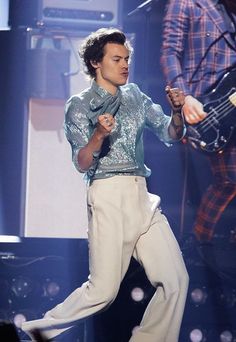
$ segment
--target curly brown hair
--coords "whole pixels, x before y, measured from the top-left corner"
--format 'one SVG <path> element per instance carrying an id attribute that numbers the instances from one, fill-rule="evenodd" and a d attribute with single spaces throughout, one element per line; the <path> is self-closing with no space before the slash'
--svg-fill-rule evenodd
<path id="1" fill-rule="evenodd" d="M 79 54 L 84 64 L 85 68 L 85 73 L 91 77 L 91 78 L 95 78 L 96 76 L 95 68 L 92 66 L 91 61 L 96 63 L 97 62 L 101 62 L 104 56 L 104 48 L 107 43 L 114 43 L 124 45 L 128 50 L 131 56 L 133 49 L 130 43 L 123 32 L 115 28 L 103 28 L 91 33 L 83 42 L 79 51 Z"/>

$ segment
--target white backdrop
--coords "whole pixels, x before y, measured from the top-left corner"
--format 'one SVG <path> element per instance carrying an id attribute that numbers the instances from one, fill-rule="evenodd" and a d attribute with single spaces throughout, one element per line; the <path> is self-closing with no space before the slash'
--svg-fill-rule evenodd
<path id="1" fill-rule="evenodd" d="M 8 30 L 11 28 L 8 26 L 9 12 L 9 0 L 1 0 L 0 3 L 0 31 L 3 30 Z"/>
<path id="2" fill-rule="evenodd" d="M 65 137 L 63 129 L 64 109 L 64 101 L 60 100 L 51 100 L 31 99 L 29 105 L 28 146 L 27 150 L 26 191 L 25 214 L 25 236 L 30 237 L 69 237 L 82 238 L 87 237 L 86 233 L 87 227 L 86 198 L 86 186 L 81 175 L 75 169 L 71 160 L 71 151 L 70 146 Z"/>
<path id="3" fill-rule="evenodd" d="M 51 99 L 35 99 L 31 98 L 28 103 L 27 114 L 27 138 L 25 200 L 25 211 L 23 227 L 23 235 L 27 237 L 52 237 L 83 238 L 87 238 L 86 184 L 83 179 L 83 175 L 79 173 L 74 167 L 71 160 L 71 148 L 65 137 L 63 126 L 65 100 Z M 78 73 L 70 78 L 70 95 L 77 93 L 89 86 L 89 82 L 83 74 L 81 64 L 75 56 L 85 34 L 80 37 L 70 37 L 70 41 L 62 35 L 62 47 L 71 50 L 70 65 L 71 72 L 78 71 Z M 31 40 L 33 48 L 40 36 L 35 35 Z"/>

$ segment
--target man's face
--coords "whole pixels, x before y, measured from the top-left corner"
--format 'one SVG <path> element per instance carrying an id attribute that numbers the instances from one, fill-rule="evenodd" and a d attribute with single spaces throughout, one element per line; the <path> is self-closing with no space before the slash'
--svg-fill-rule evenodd
<path id="1" fill-rule="evenodd" d="M 124 85 L 127 81 L 128 77 L 128 70 L 129 52 L 127 48 L 123 45 L 114 43 L 107 43 L 104 48 L 104 56 L 101 62 L 93 63 L 93 65 L 96 69 L 96 82 L 105 89 L 109 92 L 113 94 L 116 92 L 118 86 Z"/>

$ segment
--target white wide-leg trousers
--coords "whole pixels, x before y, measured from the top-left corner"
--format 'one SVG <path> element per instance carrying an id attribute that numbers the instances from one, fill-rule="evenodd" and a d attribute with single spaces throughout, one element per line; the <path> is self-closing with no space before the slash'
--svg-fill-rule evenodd
<path id="1" fill-rule="evenodd" d="M 88 234 L 89 244 L 89 259 L 90 275 L 87 282 L 73 292 L 60 304 L 45 314 L 44 318 L 23 323 L 22 329 L 30 335 L 30 331 L 37 328 L 42 330 L 47 338 L 53 338 L 73 325 L 79 320 L 95 313 L 111 304 L 119 291 L 120 284 L 127 270 L 133 255 L 144 268 L 147 276 L 153 286 L 157 289 L 145 312 L 139 328 L 135 330 L 129 342 L 177 342 L 184 309 L 188 285 L 188 277 L 179 247 L 166 218 L 159 209 L 160 198 L 147 192 L 146 181 L 143 177 L 129 176 L 115 176 L 107 179 L 96 180 L 88 187 L 88 204 L 89 226 Z"/>

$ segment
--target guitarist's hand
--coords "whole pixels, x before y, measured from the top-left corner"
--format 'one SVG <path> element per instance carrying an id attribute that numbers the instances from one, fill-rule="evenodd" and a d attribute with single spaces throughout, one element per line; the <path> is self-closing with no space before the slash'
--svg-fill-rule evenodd
<path id="1" fill-rule="evenodd" d="M 183 111 L 185 119 L 189 124 L 195 124 L 201 121 L 206 117 L 207 113 L 205 111 L 204 113 L 203 104 L 200 102 L 195 98 L 190 95 L 187 95 L 185 98 L 185 103 L 183 107 Z"/>

